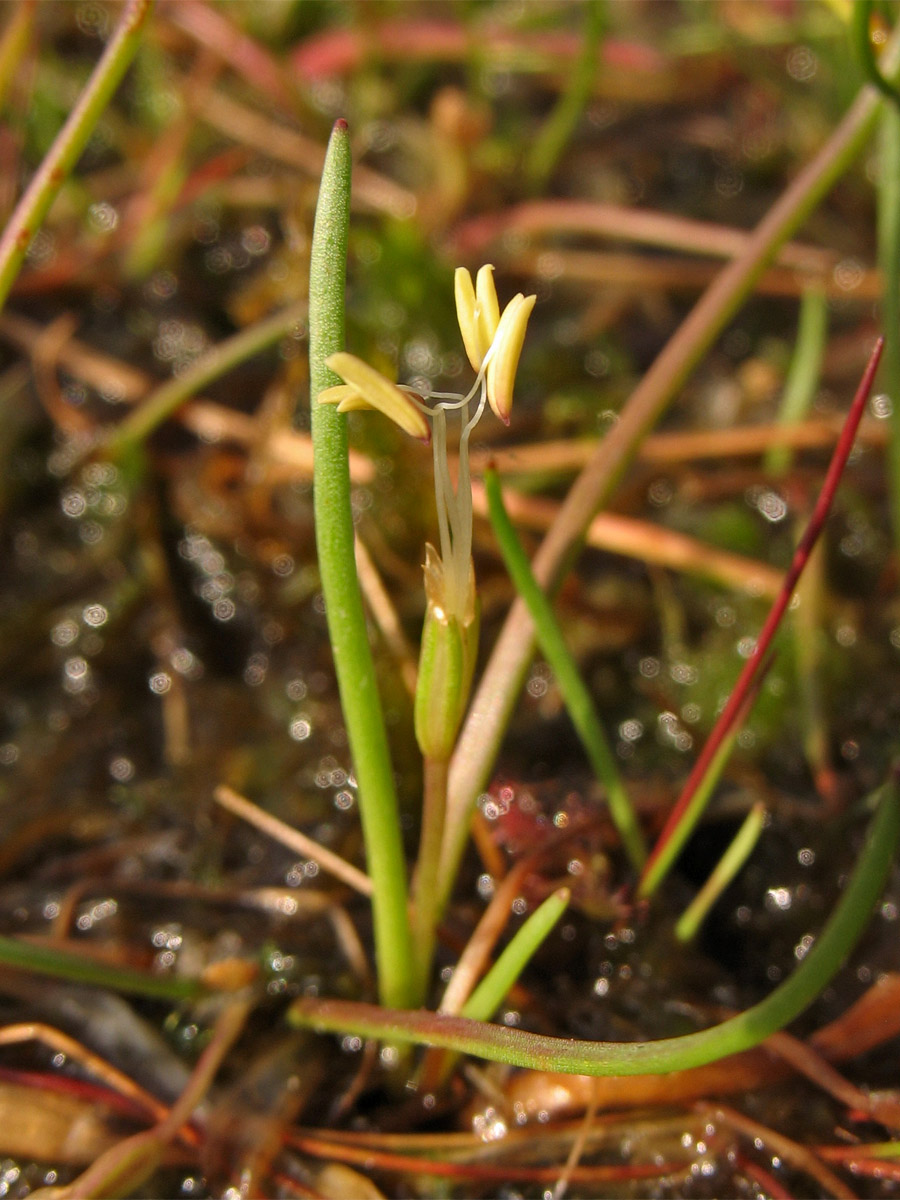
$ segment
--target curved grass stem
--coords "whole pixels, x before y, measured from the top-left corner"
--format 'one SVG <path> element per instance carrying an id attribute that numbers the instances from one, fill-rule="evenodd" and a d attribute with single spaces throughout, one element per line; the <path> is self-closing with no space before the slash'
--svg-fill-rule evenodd
<path id="1" fill-rule="evenodd" d="M 864 847 L 838 903 L 811 950 L 789 978 L 762 1001 L 730 1019 L 701 1032 L 649 1042 L 594 1042 L 543 1036 L 468 1019 L 425 1012 L 390 1011 L 371 1005 L 333 1000 L 306 999 L 296 1002 L 290 1011 L 291 1023 L 323 1032 L 351 1033 L 369 1038 L 428 1045 L 527 1068 L 600 1076 L 672 1072 L 707 1063 L 756 1045 L 794 1019 L 824 990 L 860 937 L 886 881 L 900 838 L 900 780 L 895 770 L 876 798 L 877 807 Z"/>

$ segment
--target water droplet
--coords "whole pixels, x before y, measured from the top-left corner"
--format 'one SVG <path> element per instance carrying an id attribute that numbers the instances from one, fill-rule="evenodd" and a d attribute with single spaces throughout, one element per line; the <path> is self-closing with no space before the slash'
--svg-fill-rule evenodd
<path id="1" fill-rule="evenodd" d="M 64 647 L 70 645 L 78 638 L 80 631 L 76 622 L 69 618 L 58 623 L 51 629 L 51 640 L 53 644 L 59 647 Z"/>
<path id="2" fill-rule="evenodd" d="M 85 607 L 82 613 L 82 618 L 85 623 L 92 627 L 99 627 L 106 623 L 108 619 L 108 611 L 102 604 L 96 603 Z"/>
<path id="3" fill-rule="evenodd" d="M 790 889 L 783 887 L 770 887 L 765 894 L 765 902 L 767 907 L 771 910 L 776 910 L 785 911 L 790 909 L 793 897 Z"/>
<path id="4" fill-rule="evenodd" d="M 495 882 L 492 876 L 487 873 L 482 873 L 478 878 L 476 886 L 479 896 L 483 899 L 487 900 L 493 895 L 495 888 Z"/>
<path id="5" fill-rule="evenodd" d="M 291 721 L 289 728 L 289 733 L 291 738 L 296 741 L 305 741 L 310 736 L 312 729 L 311 721 L 305 716 L 299 716 Z"/>
<path id="6" fill-rule="evenodd" d="M 83 493 L 76 489 L 68 489 L 61 497 L 60 504 L 63 512 L 68 516 L 72 518 L 78 518 L 86 511 L 87 505 L 85 497 Z"/>
<path id="7" fill-rule="evenodd" d="M 135 775 L 135 768 L 133 762 L 125 756 L 118 756 L 110 761 L 108 768 L 111 777 L 117 781 L 123 783 L 129 781 Z"/>

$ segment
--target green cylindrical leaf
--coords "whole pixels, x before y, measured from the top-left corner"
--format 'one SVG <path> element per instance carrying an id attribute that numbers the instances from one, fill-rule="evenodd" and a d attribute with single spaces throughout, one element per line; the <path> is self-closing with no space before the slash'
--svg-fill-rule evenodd
<path id="1" fill-rule="evenodd" d="M 355 564 L 346 423 L 346 418 L 329 405 L 311 404 L 311 426 L 314 454 L 314 500 L 317 552 L 328 625 L 344 718 L 357 781 L 368 873 L 373 883 L 374 935 L 380 997 L 385 1002 L 403 1007 L 417 1001 L 407 907 L 406 874 L 392 765 Z M 337 121 L 329 143 L 318 200 L 310 260 L 309 335 L 311 397 L 341 382 L 325 365 L 326 358 L 343 349 L 346 263 L 350 199 L 351 154 L 346 121 Z"/>

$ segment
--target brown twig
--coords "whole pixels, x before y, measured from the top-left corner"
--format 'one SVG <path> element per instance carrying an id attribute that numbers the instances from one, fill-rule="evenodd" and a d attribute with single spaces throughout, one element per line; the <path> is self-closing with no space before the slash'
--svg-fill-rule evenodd
<path id="1" fill-rule="evenodd" d="M 365 896 L 372 896 L 372 882 L 366 874 L 318 842 L 266 812 L 227 786 L 219 785 L 212 794 L 217 803 L 297 853 L 313 861 L 354 890 Z"/>

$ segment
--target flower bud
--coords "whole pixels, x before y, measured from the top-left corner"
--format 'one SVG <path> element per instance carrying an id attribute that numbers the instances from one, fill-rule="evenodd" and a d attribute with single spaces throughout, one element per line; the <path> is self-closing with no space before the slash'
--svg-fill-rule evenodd
<path id="1" fill-rule="evenodd" d="M 451 614 L 443 604 L 444 582 L 443 563 L 432 545 L 426 546 L 425 580 L 427 606 L 421 642 L 418 677 L 414 707 L 415 734 L 424 757 L 445 761 L 450 757 L 468 701 L 477 652 L 479 619 L 473 571 L 470 575 L 470 584 L 464 612 L 458 615 Z"/>

